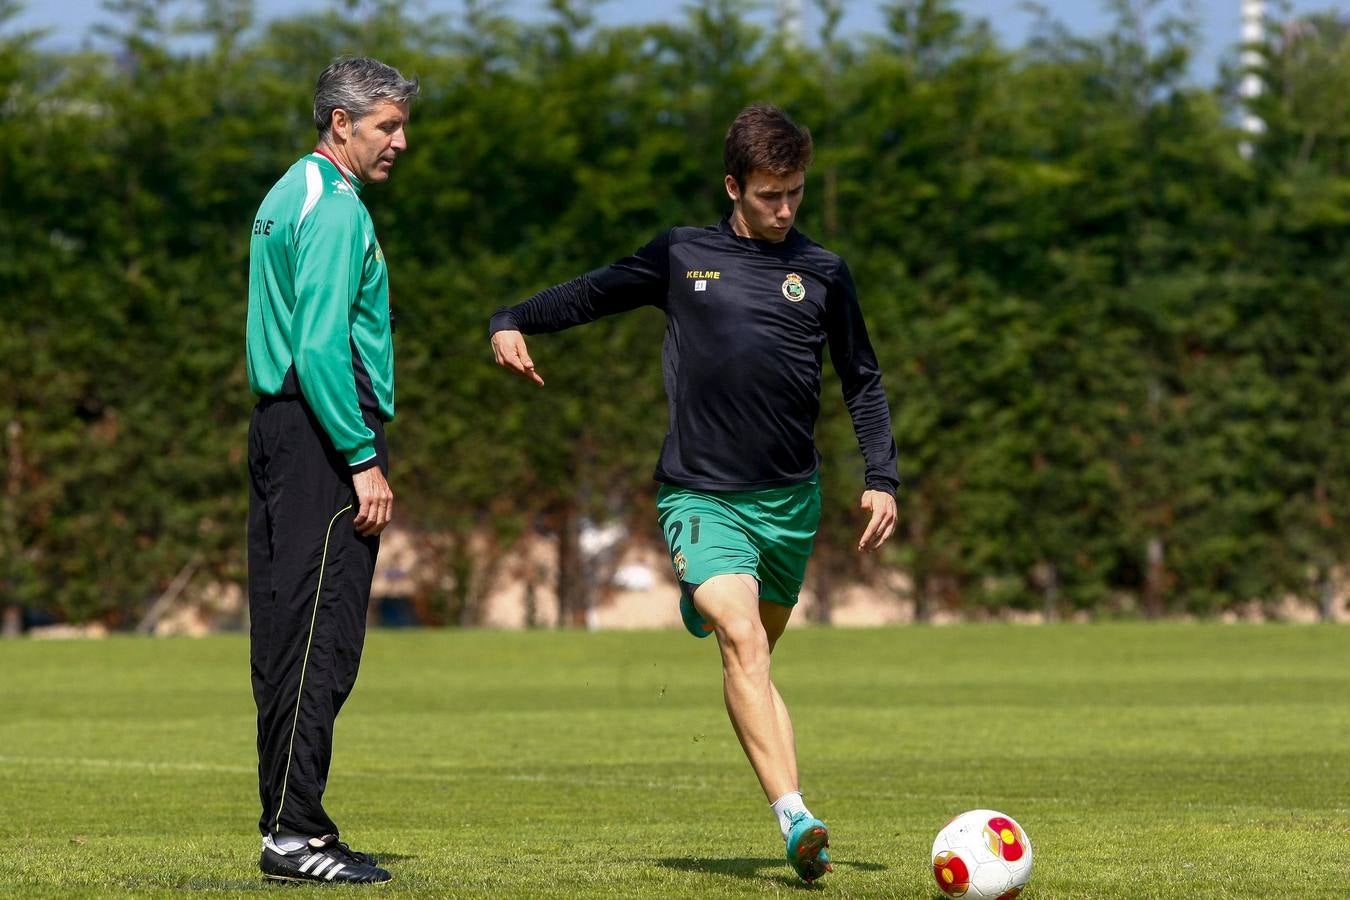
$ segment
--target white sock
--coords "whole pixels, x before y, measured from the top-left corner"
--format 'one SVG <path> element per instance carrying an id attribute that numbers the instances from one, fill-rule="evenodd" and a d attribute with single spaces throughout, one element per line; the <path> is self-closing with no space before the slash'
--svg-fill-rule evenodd
<path id="1" fill-rule="evenodd" d="M 800 812 L 810 815 L 809 811 L 805 805 L 799 790 L 785 794 L 770 805 L 777 818 L 785 841 L 790 829 L 790 820 L 792 816 Z"/>
<path id="2" fill-rule="evenodd" d="M 275 851 L 281 853 L 291 853 L 308 846 L 308 839 L 302 836 L 283 834 L 278 834 L 275 838 L 270 834 L 263 837 L 263 844 L 265 848 L 270 846 Z"/>

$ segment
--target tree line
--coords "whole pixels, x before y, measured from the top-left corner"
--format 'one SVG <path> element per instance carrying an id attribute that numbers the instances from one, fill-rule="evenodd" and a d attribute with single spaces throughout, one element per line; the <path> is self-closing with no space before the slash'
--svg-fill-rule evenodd
<path id="1" fill-rule="evenodd" d="M 398 518 L 422 537 L 425 604 L 435 622 L 473 624 L 487 573 L 525 531 L 557 533 L 565 620 L 583 606 L 588 583 L 576 541 L 582 519 L 625 517 L 655 539 L 651 469 L 666 425 L 659 359 L 664 320 L 648 309 L 551 337 L 531 347 L 550 386 L 534 391 L 492 366 L 485 325 L 493 309 L 626 254 L 671 224 L 709 224 L 725 213 L 719 157 L 726 126 L 746 102 L 775 101 L 812 129 L 818 146 L 798 227 L 849 259 L 885 377 L 901 459 L 901 533 L 878 558 L 855 554 L 862 463 L 829 366 L 818 438 L 824 456 L 825 514 L 810 577 L 819 590 L 898 567 L 911 574 L 920 617 L 946 608 L 1209 614 L 1249 601 L 1328 603 L 1350 554 L 1350 253 L 1350 26 L 1332 13 L 1273 23 L 1262 55 L 1261 134 L 1242 132 L 1235 64 L 1203 84 L 1188 76 L 1197 30 L 1165 2 L 1112 2 L 1117 27 L 1087 38 L 1043 18 L 1024 47 L 1010 48 L 948 0 L 894 0 L 879 35 L 841 35 L 841 0 L 816 0 L 820 30 L 800 41 L 759 20 L 745 0 L 695 0 L 675 23 L 603 27 L 594 0 L 551 0 L 540 19 L 515 20 L 490 0 L 467 0 L 450 16 L 427 16 L 401 0 L 351 0 L 342 9 L 258 23 L 252 0 L 111 0 L 104 25 L 77 51 L 53 51 L 15 27 L 16 2 L 0 0 L 0 448 L 0 602 L 128 623 L 184 572 L 197 581 L 243 580 L 244 442 L 251 403 L 243 361 L 249 223 L 265 191 L 313 141 L 309 107 L 316 74 L 337 55 L 371 54 L 422 80 L 406 153 L 390 183 L 365 194 L 392 272 L 399 416 L 390 428 Z"/>

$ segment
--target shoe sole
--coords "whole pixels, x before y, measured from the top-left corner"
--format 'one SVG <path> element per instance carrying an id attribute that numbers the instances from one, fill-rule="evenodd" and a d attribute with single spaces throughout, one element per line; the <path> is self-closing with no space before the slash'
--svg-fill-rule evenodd
<path id="1" fill-rule="evenodd" d="M 393 881 L 393 877 L 383 881 L 364 882 L 329 881 L 322 879 L 318 879 L 303 877 L 294 877 L 267 873 L 263 873 L 266 880 L 279 881 L 289 883 L 316 884 L 337 884 L 360 885 L 380 885 L 387 884 Z"/>
<path id="2" fill-rule="evenodd" d="M 828 847 L 828 831 L 822 827 L 812 828 L 798 843 L 796 855 L 797 859 L 794 866 L 799 876 L 807 883 L 811 883 L 817 880 L 833 868 L 827 864 L 819 864 L 818 859 L 821 851 Z M 808 868 L 815 870 L 819 865 L 819 871 L 809 875 L 802 869 Z"/>

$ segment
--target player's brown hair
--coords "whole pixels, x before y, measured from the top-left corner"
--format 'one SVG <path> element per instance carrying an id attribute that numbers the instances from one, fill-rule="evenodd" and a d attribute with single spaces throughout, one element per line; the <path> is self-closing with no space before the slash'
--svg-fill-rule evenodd
<path id="1" fill-rule="evenodd" d="M 779 108 L 766 104 L 754 104 L 743 109 L 732 123 L 727 133 L 724 151 L 725 174 L 731 175 L 738 186 L 744 189 L 747 176 L 757 168 L 779 176 L 805 170 L 812 160 L 813 144 L 809 129 L 797 124 Z"/>

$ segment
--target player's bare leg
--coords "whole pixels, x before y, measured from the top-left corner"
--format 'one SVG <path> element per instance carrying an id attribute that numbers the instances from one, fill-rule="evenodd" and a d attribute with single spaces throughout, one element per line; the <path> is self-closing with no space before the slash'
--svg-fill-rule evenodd
<path id="1" fill-rule="evenodd" d="M 794 730 L 788 710 L 770 675 L 769 685 L 779 738 L 782 743 L 782 757 L 788 766 L 787 779 L 793 786 L 790 790 L 799 790 L 799 782 Z M 764 627 L 771 655 L 792 614 L 792 608 L 761 599 L 759 603 L 760 620 Z M 768 797 L 771 802 L 781 795 Z"/>
<path id="2" fill-rule="evenodd" d="M 828 854 L 828 832 L 823 822 L 813 817 L 803 804 L 799 789 L 794 734 L 789 713 L 770 676 L 770 655 L 790 616 L 791 608 L 759 600 L 757 580 L 747 575 L 737 574 L 712 577 L 695 591 L 694 600 L 700 614 L 713 626 L 723 658 L 725 703 L 736 734 L 781 824 L 789 863 L 808 884 L 832 869 Z"/>
<path id="3" fill-rule="evenodd" d="M 772 801 L 786 793 L 797 791 L 795 751 L 787 711 L 770 678 L 770 640 L 760 613 L 757 580 L 746 574 L 717 575 L 700 585 L 694 595 L 694 602 L 700 613 L 714 628 L 723 661 L 724 699 L 734 730 L 767 797 Z M 783 733 L 782 722 L 787 722 L 787 734 Z"/>

